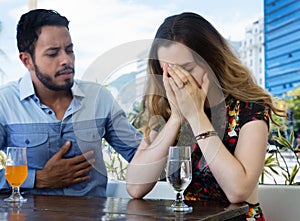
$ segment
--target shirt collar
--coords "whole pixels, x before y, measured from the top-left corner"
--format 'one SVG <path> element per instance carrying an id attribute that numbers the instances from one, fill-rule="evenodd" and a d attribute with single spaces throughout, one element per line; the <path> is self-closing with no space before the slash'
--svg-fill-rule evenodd
<path id="1" fill-rule="evenodd" d="M 79 84 L 79 80 L 75 79 L 74 82 L 74 83 L 71 89 L 72 93 L 74 97 L 85 97 L 85 95 L 80 88 Z"/>
<path id="2" fill-rule="evenodd" d="M 28 72 L 20 79 L 19 83 L 20 91 L 20 99 L 21 101 L 33 95 L 35 95 L 35 92 L 32 80 L 29 72 Z M 74 83 L 71 89 L 73 96 L 80 97 L 85 97 L 84 93 L 83 93 L 78 84 L 78 80 L 74 80 Z"/>
<path id="3" fill-rule="evenodd" d="M 31 77 L 29 72 L 28 72 L 20 79 L 19 83 L 20 91 L 20 99 L 21 101 L 35 94 L 34 88 Z"/>

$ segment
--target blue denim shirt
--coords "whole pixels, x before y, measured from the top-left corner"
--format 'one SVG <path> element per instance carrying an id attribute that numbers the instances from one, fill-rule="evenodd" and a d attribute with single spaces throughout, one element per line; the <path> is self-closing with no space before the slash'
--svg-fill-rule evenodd
<path id="1" fill-rule="evenodd" d="M 0 88 L 0 146 L 1 150 L 6 151 L 7 146 L 27 146 L 28 168 L 28 177 L 21 187 L 23 192 L 31 194 L 70 195 L 75 195 L 106 196 L 107 173 L 102 152 L 102 137 L 119 153 L 129 162 L 135 153 L 140 142 L 141 136 L 128 122 L 124 112 L 107 89 L 96 83 L 75 80 L 73 87 L 72 86 L 73 99 L 62 120 L 57 119 L 54 112 L 48 107 L 40 103 L 39 98 L 36 96 L 31 78 L 29 72 L 17 82 L 12 82 Z M 89 150 L 94 150 L 96 160 L 93 165 L 94 169 L 89 174 L 90 180 L 63 188 L 53 189 L 54 188 L 35 189 L 34 186 L 36 170 L 41 170 L 47 162 L 61 147 L 69 139 L 72 143 L 72 147 L 64 157 L 69 158 L 79 155 Z M 5 178 L 3 168 L 1 171 L 0 188 L 2 192 L 6 190 L 10 187 Z"/>

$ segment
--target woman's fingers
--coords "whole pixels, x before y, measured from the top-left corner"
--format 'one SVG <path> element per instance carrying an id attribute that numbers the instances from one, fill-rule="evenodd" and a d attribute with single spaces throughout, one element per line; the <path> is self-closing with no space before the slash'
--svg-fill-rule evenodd
<path id="1" fill-rule="evenodd" d="M 209 80 L 207 72 L 203 75 L 203 79 L 202 86 L 201 86 L 204 91 L 205 95 L 206 94 L 208 93 L 209 85 Z"/>
<path id="2" fill-rule="evenodd" d="M 194 80 L 190 73 L 184 69 L 180 66 L 176 65 L 168 65 L 168 72 L 169 72 L 171 77 L 173 78 L 175 83 L 179 89 L 185 88 L 184 87 L 188 84 L 194 82 Z"/>
<path id="3" fill-rule="evenodd" d="M 168 75 L 168 64 L 166 63 L 164 63 L 162 67 L 163 73 L 163 82 L 166 83 L 167 83 Z"/>
<path id="4" fill-rule="evenodd" d="M 163 76 L 166 77 L 168 76 L 168 64 L 166 63 L 164 63 L 162 67 L 163 71 Z"/>
<path id="5" fill-rule="evenodd" d="M 169 63 L 168 68 L 168 72 L 174 81 L 174 82 L 179 89 L 183 88 L 186 81 L 186 78 L 184 74 L 179 71 L 180 70 L 176 68 L 176 65 L 170 65 Z"/>
<path id="6" fill-rule="evenodd" d="M 169 81 L 169 83 L 173 91 L 176 93 L 178 90 L 179 89 L 173 78 L 170 78 Z"/>
<path id="7" fill-rule="evenodd" d="M 165 64 L 163 66 L 163 81 L 164 85 L 167 95 L 168 96 L 171 92 L 171 88 L 169 80 L 167 68 L 168 66 L 169 65 Z"/>

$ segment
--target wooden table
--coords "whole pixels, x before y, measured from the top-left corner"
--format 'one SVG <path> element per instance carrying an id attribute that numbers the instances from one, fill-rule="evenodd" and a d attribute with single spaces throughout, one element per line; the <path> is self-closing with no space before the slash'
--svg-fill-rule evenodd
<path id="1" fill-rule="evenodd" d="M 26 203 L 5 203 L 3 200 L 7 195 L 0 194 L 0 220 L 19 221 L 46 221 L 50 220 L 57 221 L 61 220 L 66 221 L 111 220 L 131 220 L 135 221 L 166 220 L 225 220 L 234 218 L 244 214 L 248 211 L 248 206 L 244 204 L 232 204 L 209 201 L 186 201 L 187 204 L 193 207 L 193 212 L 187 213 L 170 212 L 166 209 L 173 202 L 170 200 L 158 200 L 150 199 L 144 200 L 140 199 L 118 198 L 75 197 L 67 196 L 44 196 L 38 195 L 34 196 L 24 195 L 28 199 Z M 242 220 L 237 218 L 233 220 Z"/>

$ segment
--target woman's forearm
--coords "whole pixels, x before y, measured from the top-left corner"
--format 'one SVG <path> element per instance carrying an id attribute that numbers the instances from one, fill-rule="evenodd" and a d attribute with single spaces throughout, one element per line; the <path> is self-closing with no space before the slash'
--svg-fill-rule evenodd
<path id="1" fill-rule="evenodd" d="M 234 155 L 229 152 L 222 142 L 222 140 L 217 136 L 213 136 L 198 140 L 198 144 L 208 165 L 209 165 L 211 171 L 226 195 L 231 202 L 240 202 L 247 199 L 253 191 L 258 182 L 258 179 L 261 173 L 265 156 L 268 131 L 267 126 L 264 121 L 256 121 L 247 123 L 243 126 L 239 134 L 239 138 L 237 144 Z M 191 126 L 195 135 L 208 131 L 214 130 L 211 124 L 206 120 L 202 118 L 201 123 L 196 124 L 191 122 Z"/>
<path id="2" fill-rule="evenodd" d="M 127 171 L 126 180 L 127 186 L 127 190 L 130 195 L 135 198 L 141 198 L 151 191 L 154 186 L 158 180 L 165 166 L 167 158 L 169 146 L 173 145 L 178 133 L 181 124 L 178 120 L 171 117 L 159 133 L 155 132 L 150 132 L 150 144 L 143 140 L 140 145 L 138 150 L 129 165 Z"/>

